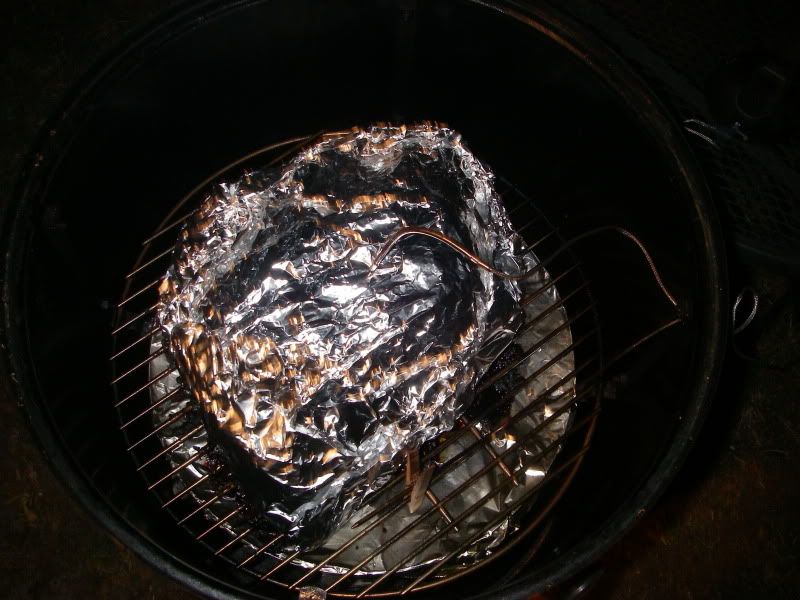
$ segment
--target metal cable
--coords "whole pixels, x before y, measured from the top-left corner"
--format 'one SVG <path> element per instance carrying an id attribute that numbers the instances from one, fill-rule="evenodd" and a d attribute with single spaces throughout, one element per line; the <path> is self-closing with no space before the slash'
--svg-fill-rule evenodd
<path id="1" fill-rule="evenodd" d="M 394 232 L 387 240 L 375 260 L 371 268 L 371 272 L 375 270 L 396 244 L 405 237 L 416 235 L 420 235 L 436 239 L 457 252 L 476 265 L 503 279 L 516 281 L 525 279 L 539 272 L 543 271 L 545 263 L 541 262 L 529 270 L 516 274 L 510 274 L 497 270 L 459 243 L 439 232 L 431 229 L 420 227 L 404 227 Z M 613 231 L 633 241 L 643 255 L 656 282 L 663 294 L 674 307 L 678 308 L 678 302 L 665 285 L 651 255 L 638 237 L 630 231 L 619 226 L 612 225 L 598 227 L 574 237 L 561 246 L 557 251 L 548 258 L 548 263 L 576 243 L 588 237 L 607 231 Z"/>

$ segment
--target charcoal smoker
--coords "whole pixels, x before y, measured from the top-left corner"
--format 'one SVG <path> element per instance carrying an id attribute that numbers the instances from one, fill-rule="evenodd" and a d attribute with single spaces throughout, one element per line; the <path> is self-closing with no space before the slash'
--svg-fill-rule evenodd
<path id="1" fill-rule="evenodd" d="M 462 596 L 523 598 L 577 575 L 609 548 L 655 501 L 683 461 L 707 409 L 721 361 L 725 337 L 725 273 L 717 222 L 697 167 L 677 127 L 646 88 L 608 49 L 544 5 L 496 2 L 253 2 L 209 2 L 176 12 L 146 32 L 86 81 L 48 126 L 23 177 L 16 200 L 3 217 L 5 366 L 56 471 L 86 506 L 118 538 L 158 568 L 204 594 L 221 598 L 295 597 L 326 593 L 329 597 Z M 497 185 L 518 234 L 546 265 L 568 319 L 574 368 L 557 386 L 571 386 L 570 426 L 547 450 L 556 457 L 540 485 L 514 505 L 516 527 L 493 552 L 467 565 L 458 559 L 480 536 L 480 531 L 430 563 L 408 567 L 421 546 L 381 574 L 338 563 L 339 551 L 276 554 L 277 541 L 256 530 L 240 509 L 220 510 L 219 498 L 199 496 L 175 478 L 201 463 L 207 448 L 176 464 L 161 433 L 174 428 L 179 438 L 203 427 L 188 410 L 170 413 L 158 410 L 181 397 L 180 386 L 156 397 L 150 388 L 166 374 L 154 366 L 164 352 L 153 345 L 151 316 L 157 282 L 169 259 L 177 229 L 213 182 L 249 167 L 278 163 L 323 132 L 377 121 L 414 122 L 429 119 L 444 120 L 463 133 L 473 150 L 498 173 Z M 489 395 L 461 420 L 453 436 L 424 450 L 422 459 L 443 453 L 447 440 L 472 438 L 465 452 L 485 453 L 505 486 L 515 485 L 503 458 L 472 425 L 496 404 L 490 382 L 480 383 Z M 448 531 L 468 522 L 470 507 L 454 515 L 447 507 L 471 482 L 461 482 L 447 496 L 429 497 L 420 510 Z M 388 511 L 405 510 L 407 492 L 401 471 L 376 501 L 366 526 L 377 528 Z M 223 478 L 220 498 L 236 486 L 219 463 L 201 478 Z M 447 481 L 449 471 L 445 461 L 432 476 Z M 514 368 L 513 364 L 488 375 L 498 380 Z M 358 544 L 356 533 L 341 546 Z"/>

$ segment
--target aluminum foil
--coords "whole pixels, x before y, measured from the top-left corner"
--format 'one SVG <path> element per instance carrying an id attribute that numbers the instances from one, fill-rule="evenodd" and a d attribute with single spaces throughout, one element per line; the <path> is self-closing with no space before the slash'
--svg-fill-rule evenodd
<path id="1" fill-rule="evenodd" d="M 279 173 L 253 172 L 234 183 L 225 184 L 205 202 L 181 234 L 174 261 L 160 289 L 159 321 L 164 335 L 153 338 L 154 347 L 166 344 L 170 354 L 150 368 L 178 367 L 153 390 L 155 400 L 178 385 L 191 389 L 191 398 L 164 404 L 154 415 L 159 423 L 192 402 L 201 405 L 209 427 L 170 452 L 170 460 L 179 465 L 211 437 L 234 454 L 228 460 L 254 466 L 260 476 L 243 487 L 267 490 L 257 500 L 270 526 L 289 533 L 295 544 L 332 549 L 355 533 L 348 525 L 329 535 L 345 519 L 354 522 L 370 508 L 360 506 L 383 482 L 397 453 L 448 431 L 470 403 L 475 383 L 512 339 L 524 318 L 531 319 L 559 300 L 554 286 L 521 309 L 519 298 L 549 281 L 545 271 L 519 285 L 495 277 L 430 239 L 411 239 L 398 245 L 374 271 L 370 268 L 387 237 L 402 226 L 430 227 L 458 241 L 502 271 L 519 272 L 537 264 L 533 253 L 518 253 L 520 243 L 492 186 L 492 174 L 474 158 L 451 130 L 422 125 L 414 128 L 374 128 L 330 136 L 303 152 Z M 567 385 L 538 410 L 514 423 L 492 441 L 498 454 L 538 427 L 538 438 L 519 447 L 509 462 L 518 481 L 405 565 L 407 569 L 437 559 L 458 540 L 479 529 L 542 478 L 554 456 L 535 451 L 562 435 L 570 413 L 541 425 L 573 393 Z M 326 570 L 346 569 L 416 517 L 401 510 L 381 528 L 342 555 Z M 500 416 L 514 415 L 573 367 L 569 354 L 515 394 Z M 432 517 L 413 530 L 412 535 L 371 559 L 360 572 L 380 572 L 397 564 L 408 544 L 439 529 L 444 521 Z M 480 451 L 430 488 L 442 497 L 489 463 L 491 454 Z M 514 373 L 519 378 L 533 373 L 572 341 L 567 327 L 529 357 Z M 523 352 L 565 322 L 564 310 L 556 310 L 514 339 L 513 349 Z M 505 484 L 491 471 L 454 500 L 448 510 L 457 515 L 485 492 Z M 511 519 L 489 530 L 468 554 L 475 557 L 492 551 L 514 526 Z M 181 471 L 178 489 L 206 474 L 211 466 L 204 459 Z M 162 442 L 169 445 L 179 437 L 181 425 L 163 429 Z M 214 485 L 196 487 L 193 494 L 200 501 L 215 492 Z M 222 511 L 241 500 L 227 496 L 215 505 Z M 475 441 L 465 436 L 448 451 L 457 452 Z M 494 417 L 474 424 L 479 433 L 492 425 Z M 301 560 L 314 561 L 313 552 Z"/>
<path id="2" fill-rule="evenodd" d="M 426 227 L 448 236 L 499 269 L 517 273 L 522 267 L 514 256 L 512 227 L 492 188 L 492 174 L 468 151 L 454 131 L 433 126 L 379 127 L 330 135 L 300 153 L 274 178 L 262 172 L 247 173 L 240 181 L 224 184 L 203 203 L 184 228 L 170 267 L 159 289 L 158 322 L 184 383 L 208 414 L 209 427 L 217 442 L 228 449 L 251 496 L 275 529 L 306 546 L 322 540 L 365 496 L 369 473 L 390 462 L 399 451 L 414 448 L 450 428 L 469 403 L 473 385 L 513 337 L 522 317 L 519 286 L 476 266 L 437 241 L 424 238 L 404 241 L 377 266 L 376 258 L 390 234 L 406 226 Z M 251 461 L 265 477 L 246 472 Z"/>

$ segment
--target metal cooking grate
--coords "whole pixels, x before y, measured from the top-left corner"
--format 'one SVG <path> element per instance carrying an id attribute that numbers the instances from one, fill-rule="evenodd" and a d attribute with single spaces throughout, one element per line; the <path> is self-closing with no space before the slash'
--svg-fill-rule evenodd
<path id="1" fill-rule="evenodd" d="M 220 501 L 224 496 L 238 494 L 237 485 L 209 446 L 195 448 L 192 455 L 178 464 L 168 460 L 173 449 L 203 428 L 199 411 L 191 402 L 173 415 L 163 409 L 187 398 L 179 385 L 153 401 L 150 388 L 170 375 L 171 367 L 155 372 L 150 365 L 165 353 L 161 348 L 150 348 L 157 286 L 172 251 L 172 236 L 164 235 L 181 225 L 209 183 L 253 158 L 274 165 L 312 138 L 296 138 L 261 150 L 214 174 L 177 204 L 154 234 L 144 242 L 142 252 L 128 276 L 113 331 L 112 381 L 122 430 L 138 470 L 164 509 L 214 554 L 234 566 L 255 583 L 262 580 L 291 590 L 314 585 L 333 595 L 348 597 L 380 597 L 428 589 L 466 575 L 507 554 L 508 550 L 538 529 L 539 536 L 508 570 L 509 575 L 518 572 L 533 557 L 547 531 L 547 517 L 569 485 L 589 447 L 599 409 L 603 370 L 599 322 L 587 281 L 565 245 L 525 195 L 502 180 L 500 194 L 520 235 L 526 242 L 523 252 L 535 251 L 551 275 L 540 288 L 522 300 L 527 302 L 556 285 L 561 297 L 558 303 L 525 321 L 527 328 L 553 310 L 566 309 L 568 317 L 563 326 L 572 332 L 571 344 L 527 378 L 525 385 L 571 353 L 575 358 L 573 368 L 554 384 L 530 399 L 529 405 L 513 416 L 499 414 L 497 407 L 514 394 L 514 389 L 499 398 L 496 387 L 527 358 L 515 357 L 510 364 L 490 372 L 480 384 L 475 413 L 460 419 L 456 429 L 424 449 L 420 460 L 426 465 L 462 437 L 473 438 L 466 448 L 436 466 L 432 481 L 442 480 L 473 453 L 487 453 L 486 471 L 492 471 L 504 482 L 461 513 L 451 514 L 452 501 L 469 488 L 474 476 L 439 498 L 430 490 L 418 517 L 370 554 L 382 552 L 412 532 L 424 519 L 437 518 L 443 521 L 434 536 L 421 540 L 382 575 L 367 574 L 359 570 L 364 563 L 332 571 L 338 556 L 380 527 L 389 517 L 406 506 L 409 493 L 401 471 L 372 497 L 368 514 L 357 524 L 366 525 L 335 550 L 313 560 L 298 551 L 287 555 L 270 553 L 282 538 L 281 534 L 268 537 L 251 523 L 242 504 L 232 510 Z M 463 523 L 482 505 L 517 483 L 506 462 L 516 446 L 499 453 L 490 443 L 491 437 L 541 406 L 559 392 L 572 394 L 571 400 L 544 420 L 552 420 L 569 411 L 573 415 L 562 437 L 535 452 L 557 456 L 541 482 L 504 509 L 485 529 L 498 525 L 514 511 L 522 514 L 517 529 L 489 555 L 468 565 L 459 564 L 459 557 L 486 532 L 479 530 L 432 564 L 403 569 L 412 558 L 441 536 Z M 179 478 L 181 471 L 203 461 L 209 471 L 189 486 Z M 211 479 L 219 492 L 203 501 L 192 493 L 195 488 Z M 676 318 L 635 343 L 611 362 L 659 332 L 681 321 Z M 171 428 L 178 433 L 176 442 L 162 447 L 160 433 Z M 473 425 L 486 417 L 494 418 L 484 433 Z M 629 235 L 640 248 L 660 284 L 655 268 L 640 242 Z M 548 342 L 541 339 L 529 352 Z M 166 415 L 160 422 L 154 414 Z M 517 444 L 531 441 L 522 437 Z"/>

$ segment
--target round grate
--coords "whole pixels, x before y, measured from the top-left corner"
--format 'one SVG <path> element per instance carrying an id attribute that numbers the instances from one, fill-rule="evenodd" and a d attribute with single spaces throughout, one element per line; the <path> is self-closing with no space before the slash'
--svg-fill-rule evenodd
<path id="1" fill-rule="evenodd" d="M 455 430 L 422 448 L 421 463 L 434 465 L 426 503 L 410 521 L 378 541 L 373 541 L 394 515 L 406 510 L 410 493 L 401 468 L 360 513 L 351 533 L 339 531 L 334 545 L 322 551 L 285 553 L 276 551 L 283 536 L 264 532 L 252 523 L 238 485 L 212 447 L 200 442 L 185 454 L 177 451 L 204 429 L 199 412 L 175 378 L 165 352 L 153 339 L 152 315 L 157 297 L 156 288 L 172 253 L 172 239 L 211 181 L 252 160 L 275 165 L 311 138 L 298 138 L 265 148 L 216 173 L 190 193 L 172 210 L 156 233 L 144 242 L 142 253 L 127 279 L 114 330 L 113 381 L 121 427 L 138 470 L 164 509 L 212 554 L 235 565 L 254 585 L 263 582 L 293 589 L 311 585 L 337 596 L 378 596 L 434 587 L 467 574 L 500 557 L 533 532 L 546 532 L 546 518 L 573 478 L 589 446 L 599 406 L 602 366 L 597 316 L 588 285 L 559 238 L 525 195 L 508 182 L 501 182 L 501 195 L 519 235 L 526 241 L 522 252 L 535 251 L 551 275 L 521 301 L 531 307 L 539 296 L 557 289 L 556 303 L 528 314 L 518 336 L 550 318 L 567 315 L 554 330 L 517 355 L 503 357 L 478 385 L 478 398 Z M 476 528 L 470 519 L 481 507 L 519 485 L 513 472 L 513 457 L 520 448 L 555 461 L 534 487 L 526 488 L 492 520 Z M 506 450 L 498 450 L 490 441 L 559 398 L 558 409 L 542 413 L 542 421 Z M 464 552 L 477 547 L 490 531 L 513 515 L 515 524 L 500 546 L 466 561 Z M 560 334 L 567 344 L 551 359 L 520 379 L 519 371 L 541 347 Z M 567 414 L 568 426 L 559 438 L 544 444 L 536 436 L 544 427 Z M 488 493 L 475 501 L 468 494 L 483 476 L 492 476 L 496 482 Z M 478 472 L 457 476 L 459 467 L 480 454 L 484 465 Z M 447 550 L 430 559 L 414 560 L 441 537 Z M 434 535 L 415 540 L 414 532 L 431 519 L 439 520 Z M 394 550 L 392 561 L 381 571 L 369 570 L 370 561 Z M 520 389 L 526 390 L 526 403 L 511 411 L 510 403 Z M 467 532 L 447 547 L 447 534 L 461 527 Z M 566 375 L 548 379 L 548 371 L 569 364 Z M 361 543 L 369 548 L 347 561 Z M 214 493 L 199 493 L 210 483 Z M 191 469 L 193 480 L 181 476 Z"/>

